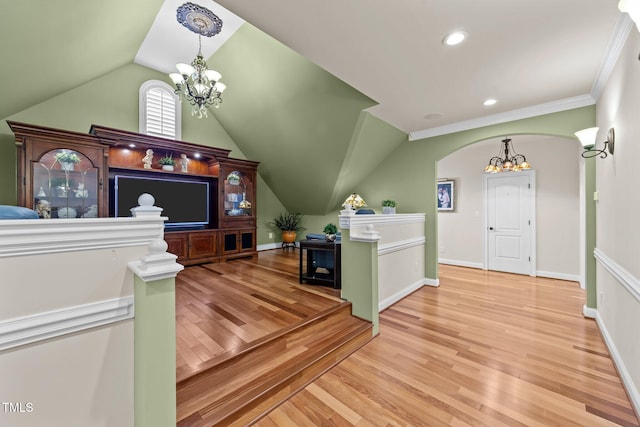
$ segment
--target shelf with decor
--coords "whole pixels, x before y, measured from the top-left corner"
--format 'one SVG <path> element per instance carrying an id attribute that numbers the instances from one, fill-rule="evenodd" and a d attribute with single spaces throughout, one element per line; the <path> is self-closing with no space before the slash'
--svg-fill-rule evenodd
<path id="1" fill-rule="evenodd" d="M 18 176 L 22 183 L 18 189 L 18 201 L 20 205 L 35 209 L 40 205 L 41 218 L 67 218 L 121 216 L 130 216 L 130 208 L 136 206 L 139 192 L 149 192 L 156 197 L 156 205 L 166 210 L 162 214 L 169 217 L 165 227 L 165 238 L 184 263 L 208 262 L 256 254 L 255 232 L 256 228 L 256 178 L 258 162 L 229 158 L 230 150 L 157 137 L 95 125 L 85 134 L 15 122 L 8 122 L 15 134 L 18 147 Z M 174 170 L 164 170 L 159 159 L 173 159 Z M 229 235 L 233 235 L 236 245 L 232 245 Z"/>

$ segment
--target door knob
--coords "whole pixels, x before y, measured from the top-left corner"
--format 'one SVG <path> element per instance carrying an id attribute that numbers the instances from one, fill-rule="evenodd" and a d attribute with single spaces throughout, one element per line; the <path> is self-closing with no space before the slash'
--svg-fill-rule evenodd
<path id="1" fill-rule="evenodd" d="M 491 231 L 495 229 L 493 227 L 489 227 L 489 231 L 490 229 Z"/>

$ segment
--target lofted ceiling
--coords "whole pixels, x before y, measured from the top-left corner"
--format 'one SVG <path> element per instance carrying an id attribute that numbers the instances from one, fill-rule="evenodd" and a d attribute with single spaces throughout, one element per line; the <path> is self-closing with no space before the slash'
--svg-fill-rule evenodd
<path id="1" fill-rule="evenodd" d="M 612 62 L 616 59 L 615 48 L 630 26 L 617 10 L 615 2 L 602 0 L 482 0 L 425 0 L 393 3 L 381 0 L 322 1 L 300 0 L 195 0 L 224 19 L 223 33 L 203 41 L 203 52 L 210 65 L 222 72 L 228 87 L 223 106 L 213 114 L 248 158 L 262 161 L 260 173 L 288 209 L 311 213 L 326 213 L 391 151 L 408 138 L 418 139 L 520 118 L 594 104 Z M 175 10 L 184 0 L 95 0 L 17 1 L 1 0 L 0 31 L 1 85 L 0 118 L 7 117 L 134 62 L 166 74 L 176 62 L 190 62 L 197 50 L 197 37 L 175 21 Z M 446 34 L 456 29 L 469 34 L 464 44 L 447 48 L 441 43 Z M 391 130 L 361 115 L 363 110 L 390 126 Z M 481 105 L 490 96 L 499 100 L 492 108 Z M 385 135 L 389 143 L 373 142 L 378 135 Z M 293 70 L 305 73 L 305 79 L 293 74 Z M 330 164 L 317 165 L 319 158 Z"/>

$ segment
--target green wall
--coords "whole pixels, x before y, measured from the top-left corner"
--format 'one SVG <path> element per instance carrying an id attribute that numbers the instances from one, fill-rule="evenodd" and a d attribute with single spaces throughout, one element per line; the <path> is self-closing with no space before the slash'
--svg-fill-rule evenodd
<path id="1" fill-rule="evenodd" d="M 163 74 L 131 63 L 99 78 L 5 118 L 4 119 L 86 133 L 92 124 L 96 124 L 135 132 L 139 130 L 138 94 L 140 85 L 147 80 L 154 79 L 168 82 L 168 78 Z M 247 158 L 212 113 L 205 119 L 198 119 L 191 116 L 188 104 L 182 103 L 182 140 L 232 150 L 230 156 L 243 159 Z M 0 204 L 16 204 L 16 150 L 14 137 L 5 120 L 1 120 L 0 128 Z M 280 210 L 282 205 L 264 181 L 259 177 L 258 182 L 260 199 L 257 206 L 258 224 L 264 214 L 270 216 L 274 210 Z M 266 243 L 268 239 L 262 229 L 258 230 L 258 244 Z"/>
<path id="2" fill-rule="evenodd" d="M 437 263 L 438 256 L 436 191 L 437 167 L 438 161 L 453 152 L 472 143 L 490 138 L 526 134 L 554 135 L 575 139 L 574 132 L 595 125 L 595 105 L 501 124 L 414 141 L 406 141 L 367 177 L 358 185 L 357 189 L 361 196 L 370 203 L 387 198 L 397 200 L 397 213 L 426 212 L 425 234 L 426 238 L 425 258 L 426 278 L 434 279 L 438 278 Z M 585 257 L 587 261 L 587 288 L 589 305 L 591 306 L 595 292 L 594 260 L 592 254 L 595 243 L 589 232 Z M 595 216 L 593 204 L 587 201 L 587 230 L 595 230 Z M 594 178 L 595 171 L 587 167 L 587 183 Z"/>
<path id="3" fill-rule="evenodd" d="M 216 111 L 216 117 L 248 157 L 261 162 L 260 174 L 289 210 L 306 214 L 322 214 L 327 212 L 337 182 L 352 179 L 348 177 L 340 177 L 344 161 L 358 131 L 359 120 L 362 110 L 377 103 L 279 42 L 249 24 L 244 24 L 215 54 L 208 62 L 213 67 L 219 68 L 227 87 L 223 106 Z M 369 168 L 369 163 L 352 164 L 349 168 Z"/>

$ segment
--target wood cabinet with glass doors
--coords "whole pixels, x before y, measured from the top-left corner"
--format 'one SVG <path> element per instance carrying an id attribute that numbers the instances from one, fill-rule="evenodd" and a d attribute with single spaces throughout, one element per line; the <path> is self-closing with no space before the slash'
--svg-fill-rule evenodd
<path id="1" fill-rule="evenodd" d="M 256 228 L 256 173 L 258 162 L 228 158 L 219 161 L 219 198 L 218 203 L 219 209 L 218 214 L 219 228 L 221 229 L 220 246 L 221 255 L 226 258 L 256 254 L 255 232 Z"/>
<path id="2" fill-rule="evenodd" d="M 107 178 L 106 158 L 108 153 L 108 145 L 101 144 L 89 135 L 7 121 L 16 137 L 18 164 L 18 204 L 36 210 L 41 218 L 58 218 L 62 219 L 81 218 L 92 218 L 106 216 L 105 190 Z"/>
<path id="3" fill-rule="evenodd" d="M 256 255 L 256 178 L 258 162 L 229 158 L 230 150 L 151 136 L 97 125 L 93 125 L 87 134 L 16 122 L 7 121 L 16 137 L 18 160 L 18 204 L 38 211 L 41 218 L 83 218 L 115 216 L 115 176 L 170 182 L 187 181 L 207 182 L 213 193 L 208 198 L 207 221 L 196 227 L 180 229 L 167 224 L 164 236 L 170 251 L 178 256 L 181 263 L 192 264 Z M 177 170 L 163 171 L 157 159 L 167 156 L 180 160 Z M 156 153 L 153 161 L 144 161 L 150 153 Z"/>

